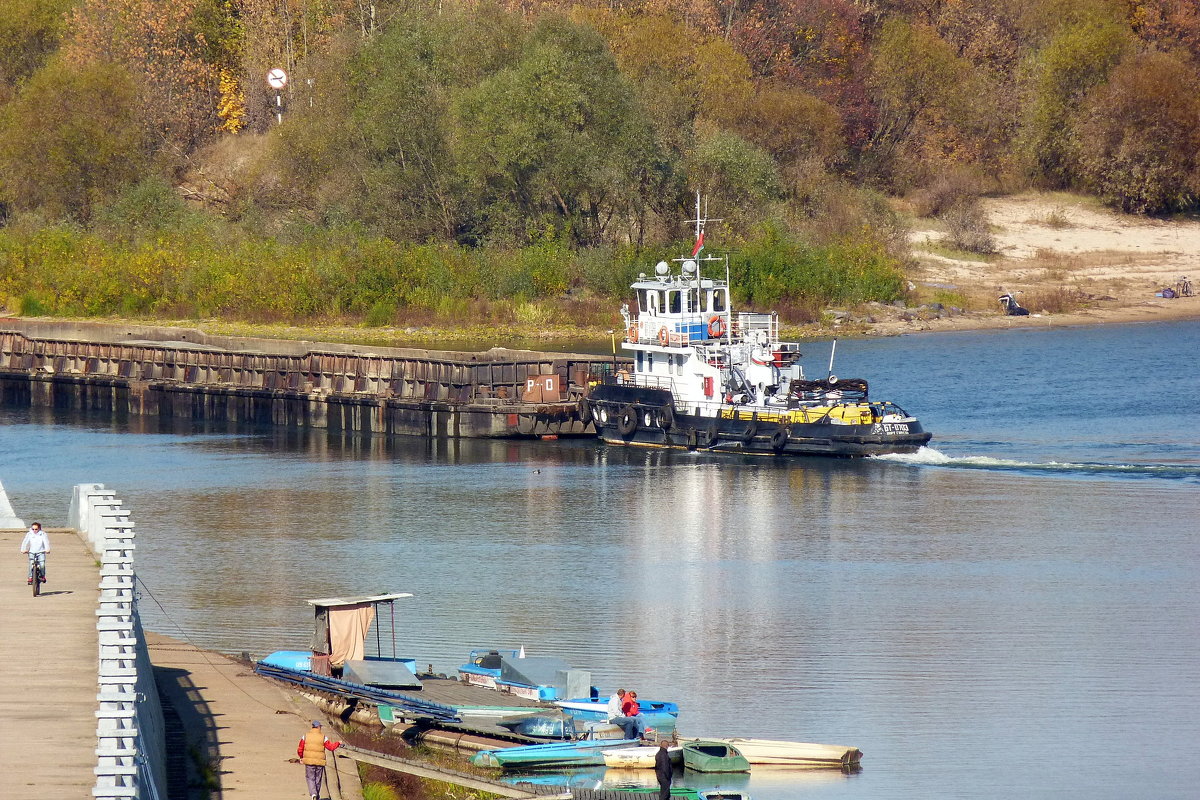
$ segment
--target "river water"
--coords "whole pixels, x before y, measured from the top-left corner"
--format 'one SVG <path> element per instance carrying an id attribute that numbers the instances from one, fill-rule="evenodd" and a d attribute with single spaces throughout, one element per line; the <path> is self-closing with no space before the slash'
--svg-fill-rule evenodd
<path id="1" fill-rule="evenodd" d="M 399 590 L 416 596 L 396 605 L 402 652 L 451 673 L 472 647 L 495 646 L 566 658 L 608 692 L 619 684 L 681 705 L 680 727 L 686 734 L 735 735 L 855 745 L 866 753 L 859 773 L 760 770 L 718 782 L 747 788 L 756 800 L 794 798 L 1195 797 L 1200 779 L 1200 423 L 1199 322 L 930 335 L 838 343 L 836 372 L 871 379 L 873 397 L 898 401 L 935 433 L 931 447 L 913 456 L 855 461 L 757 459 L 611 448 L 592 441 L 514 442 L 349 439 L 271 429 L 223 429 L 64 416 L 44 410 L 0 409 L 0 477 L 20 517 L 62 525 L 74 482 L 102 482 L 119 493 L 137 521 L 144 615 L 150 627 L 215 649 L 256 654 L 306 647 L 310 617 L 305 598 Z M 807 345 L 811 374 L 823 375 L 829 343 Z"/>

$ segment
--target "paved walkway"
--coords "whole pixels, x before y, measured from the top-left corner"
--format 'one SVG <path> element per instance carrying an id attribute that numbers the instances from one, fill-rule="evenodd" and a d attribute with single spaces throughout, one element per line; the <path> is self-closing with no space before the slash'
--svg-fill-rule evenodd
<path id="1" fill-rule="evenodd" d="M 206 797 L 221 800 L 307 800 L 303 767 L 296 760 L 296 746 L 315 718 L 324 721 L 329 739 L 339 739 L 326 716 L 309 701 L 274 682 L 254 674 L 249 665 L 162 635 L 146 632 L 160 693 L 178 716 L 186 743 L 168 744 L 168 751 L 188 754 L 185 764 L 173 764 L 176 775 L 185 768 L 188 773 L 188 799 Z M 349 760 L 329 758 L 327 772 L 329 788 L 322 796 L 340 800 L 361 800 L 361 788 L 355 767 Z M 166 708 L 169 728 L 172 711 Z M 173 791 L 172 797 L 185 797 Z M 201 785 L 208 784 L 207 795 Z"/>
<path id="2" fill-rule="evenodd" d="M 47 581 L 41 596 L 35 599 L 25 581 L 27 558 L 18 552 L 25 531 L 0 530 L 0 725 L 6 743 L 0 747 L 0 800 L 88 800 L 94 783 L 96 732 L 98 641 L 95 627 L 99 574 L 96 558 L 74 531 L 52 529 Z M 164 700 L 172 800 L 307 800 L 303 767 L 295 759 L 296 744 L 315 718 L 323 720 L 331 739 L 339 738 L 325 715 L 306 699 L 254 674 L 250 666 L 161 635 L 146 631 L 155 677 Z M 361 800 L 361 787 L 352 761 L 329 758 L 329 790 L 321 795 L 336 800 Z"/>
<path id="3" fill-rule="evenodd" d="M 99 572 L 95 557 L 73 531 L 50 530 L 51 549 L 47 567 L 48 579 L 41 596 L 35 599 L 26 583 L 27 557 L 17 552 L 25 531 L 0 531 L 0 705 L 0 727 L 5 742 L 0 748 L 0 797 L 5 800 L 90 799 L 95 767 L 98 649 L 95 612 L 98 595 Z"/>

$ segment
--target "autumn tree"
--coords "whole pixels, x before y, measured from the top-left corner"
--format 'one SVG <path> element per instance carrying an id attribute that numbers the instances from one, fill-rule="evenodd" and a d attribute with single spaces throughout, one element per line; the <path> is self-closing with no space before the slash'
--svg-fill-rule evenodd
<path id="1" fill-rule="evenodd" d="M 579 246 L 640 238 L 647 213 L 643 200 L 663 191 L 665 162 L 628 81 L 623 78 L 602 38 L 592 28 L 550 16 L 539 22 L 524 44 L 519 60 L 463 93 L 455 102 L 456 156 L 478 210 L 478 229 L 485 239 L 521 242 L 545 235 L 564 236 Z"/>
<path id="2" fill-rule="evenodd" d="M 0 102 L 22 82 L 28 78 L 42 66 L 59 46 L 64 26 L 64 15 L 71 4 L 69 0 L 0 0 Z"/>
<path id="3" fill-rule="evenodd" d="M 139 178 L 146 161 L 142 130 L 138 117 L 139 101 L 137 85 L 122 66 L 100 63 L 75 66 L 56 58 L 29 79 L 15 100 L 0 109 L 0 199 L 18 210 L 39 209 L 48 216 L 88 221 L 94 204 Z"/>
<path id="4" fill-rule="evenodd" d="M 1185 48 L 1193 58 L 1200 60 L 1200 4 L 1184 0 L 1123 0 L 1130 25 L 1138 37 L 1162 50 Z"/>
<path id="5" fill-rule="evenodd" d="M 71 35 L 64 48 L 68 61 L 78 67 L 105 63 L 120 64 L 136 82 L 142 108 L 142 120 L 149 138 L 158 150 L 179 157 L 193 149 L 216 124 L 217 70 L 203 59 L 206 41 L 195 25 L 198 9 L 205 0 L 180 0 L 167 4 L 149 0 L 83 0 L 70 14 Z"/>
<path id="6" fill-rule="evenodd" d="M 1084 186 L 1121 210 L 1134 213 L 1160 213 L 1195 207 L 1200 196 L 1200 76 L 1194 64 L 1176 55 L 1152 52 L 1127 57 L 1113 72 L 1107 83 L 1094 89 L 1086 99 L 1077 128 L 1078 161 Z"/>
<path id="7" fill-rule="evenodd" d="M 989 94 L 980 74 L 930 27 L 891 20 L 884 25 L 872 56 L 871 85 L 878 108 L 876 127 L 864 151 L 859 166 L 865 176 L 899 189 L 925 182 L 936 165 L 976 161 L 980 154 L 979 142 L 986 136 L 992 110 L 978 101 Z"/>
<path id="8" fill-rule="evenodd" d="M 1075 147 L 1071 140 L 1072 122 L 1087 92 L 1107 79 L 1108 73 L 1120 60 L 1127 45 L 1127 30 L 1110 21 L 1092 21 L 1065 28 L 1036 55 L 1031 99 L 1024 124 L 1022 142 L 1031 176 L 1047 185 L 1061 188 L 1071 185 L 1076 175 L 1074 159 Z"/>

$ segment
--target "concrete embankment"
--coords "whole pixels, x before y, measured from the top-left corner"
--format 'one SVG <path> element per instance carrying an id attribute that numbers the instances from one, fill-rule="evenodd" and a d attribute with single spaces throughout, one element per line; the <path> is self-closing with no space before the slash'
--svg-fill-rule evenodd
<path id="1" fill-rule="evenodd" d="M 340 432 L 474 438 L 502 438 L 590 434 L 593 429 L 580 418 L 577 402 L 591 379 L 614 368 L 614 359 L 584 355 L 496 349 L 482 353 L 452 352 L 207 336 L 185 329 L 0 319 L 0 403 L 12 406 L 40 406 L 202 420 L 265 423 Z"/>
<path id="2" fill-rule="evenodd" d="M 295 761 L 297 744 L 314 719 L 324 721 L 328 738 L 336 741 L 339 737 L 322 711 L 299 693 L 254 674 L 251 665 L 151 631 L 147 635 L 151 660 L 172 733 L 171 771 L 177 775 L 186 770 L 189 800 L 211 797 L 293 800 L 305 796 L 304 767 Z M 329 758 L 327 770 L 328 793 L 321 795 L 336 800 L 361 800 L 361 788 L 356 768 L 347 759 Z"/>

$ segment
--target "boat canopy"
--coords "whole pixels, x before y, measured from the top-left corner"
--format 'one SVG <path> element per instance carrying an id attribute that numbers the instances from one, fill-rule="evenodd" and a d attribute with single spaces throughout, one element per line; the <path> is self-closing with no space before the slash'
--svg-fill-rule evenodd
<path id="1" fill-rule="evenodd" d="M 373 624 L 375 633 L 375 654 L 378 659 L 383 657 L 381 621 L 375 610 L 383 605 L 390 613 L 392 661 L 396 659 L 396 643 L 394 600 L 412 597 L 412 593 L 388 593 L 374 595 L 325 598 L 306 601 L 314 607 L 315 627 L 311 650 L 313 654 L 312 669 L 319 674 L 330 674 L 329 669 L 342 669 L 348 661 L 362 661 L 365 656 L 365 644 Z"/>
<path id="2" fill-rule="evenodd" d="M 412 597 L 412 593 L 392 593 L 386 594 L 353 597 L 314 599 L 305 602 L 318 608 L 329 608 L 367 604 L 374 604 L 393 601 L 399 599 Z"/>

